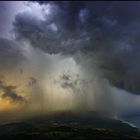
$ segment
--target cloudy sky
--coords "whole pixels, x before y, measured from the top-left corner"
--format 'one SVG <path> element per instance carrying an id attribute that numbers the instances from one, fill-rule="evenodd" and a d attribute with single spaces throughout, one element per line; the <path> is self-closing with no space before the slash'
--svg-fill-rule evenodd
<path id="1" fill-rule="evenodd" d="M 90 111 L 92 110 L 105 111 L 114 116 L 120 117 L 119 116 L 127 114 L 139 114 L 140 98 L 140 44 L 140 2 L 79 2 L 58 2 L 45 1 L 41 2 L 16 1 L 8 2 L 1 1 L 0 4 L 0 84 L 0 112 L 1 116 L 6 112 L 19 112 L 20 116 L 26 116 L 26 114 L 34 113 L 35 114 L 54 111 L 70 110 L 77 111 Z"/>

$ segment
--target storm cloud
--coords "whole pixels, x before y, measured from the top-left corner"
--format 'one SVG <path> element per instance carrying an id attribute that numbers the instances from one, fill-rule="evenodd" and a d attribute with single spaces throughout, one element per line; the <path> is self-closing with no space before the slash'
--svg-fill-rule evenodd
<path id="1" fill-rule="evenodd" d="M 6 110 L 13 104 L 26 112 L 28 114 L 39 114 L 60 111 L 66 111 L 71 110 L 77 112 L 97 111 L 106 112 L 110 115 L 130 113 L 138 111 L 139 113 L 140 75 L 140 68 L 139 64 L 140 56 L 139 40 L 140 34 L 140 8 L 140 2 L 103 2 L 79 1 L 75 2 L 67 1 L 35 1 L 29 2 L 0 2 L 0 18 L 2 21 L 0 24 L 0 34 L 1 32 L 0 44 L 0 103 L 4 104 L 6 100 L 11 101 L 6 108 L 1 106 L 0 110 Z M 20 103 L 25 101 L 25 104 L 20 108 Z"/>
<path id="2" fill-rule="evenodd" d="M 4 98 L 8 98 L 13 101 L 16 102 L 24 102 L 27 100 L 23 99 L 25 98 L 21 96 L 16 93 L 16 87 L 15 86 L 11 86 L 5 85 L 6 84 L 1 81 L 0 82 L 0 91 L 1 89 L 3 93 L 1 97 Z"/>
<path id="3" fill-rule="evenodd" d="M 129 91 L 135 94 L 140 94 L 140 90 L 139 86 L 140 78 L 139 70 L 140 70 L 139 64 L 140 56 L 139 42 L 140 28 L 139 21 L 140 23 L 140 12 L 139 8 L 140 4 L 139 2 L 79 2 L 54 2 L 46 1 L 38 3 L 41 7 L 39 11 L 43 18 L 39 17 L 31 11 L 30 13 L 24 12 L 19 14 L 15 17 L 14 26 L 14 31 L 15 29 L 17 39 L 25 39 L 31 42 L 32 46 L 40 49 L 46 53 L 52 54 L 56 54 L 60 53 L 64 55 L 73 55 L 80 52 L 84 55 L 87 55 L 93 53 L 93 57 L 88 58 L 94 61 L 93 59 L 97 56 L 97 66 L 101 71 L 104 78 L 108 79 L 110 83 L 118 87 Z"/>
<path id="4" fill-rule="evenodd" d="M 8 39 L 2 38 L 0 38 L 0 66 L 1 70 L 4 69 L 10 69 L 16 67 L 22 62 L 25 60 L 24 52 L 20 46 L 14 41 Z"/>

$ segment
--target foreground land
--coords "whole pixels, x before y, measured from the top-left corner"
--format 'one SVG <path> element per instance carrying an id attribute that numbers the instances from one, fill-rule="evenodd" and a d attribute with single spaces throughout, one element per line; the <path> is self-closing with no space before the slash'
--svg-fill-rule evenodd
<path id="1" fill-rule="evenodd" d="M 62 112 L 64 113 L 58 113 L 51 115 L 47 116 L 30 118 L 30 119 L 19 122 L 16 122 L 0 125 L 0 139 L 28 139 L 26 138 L 33 139 L 83 139 L 87 139 L 87 138 L 91 139 L 95 138 L 104 139 L 140 139 L 140 130 L 127 124 L 121 121 L 109 118 L 103 117 L 94 113 L 84 114 L 75 114 L 67 112 Z"/>

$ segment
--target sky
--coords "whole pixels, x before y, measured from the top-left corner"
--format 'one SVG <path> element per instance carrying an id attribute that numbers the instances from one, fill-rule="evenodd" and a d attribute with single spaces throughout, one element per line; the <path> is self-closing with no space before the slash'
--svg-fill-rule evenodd
<path id="1" fill-rule="evenodd" d="M 140 107 L 140 63 L 140 44 L 139 40 L 140 36 L 140 2 L 124 2 L 110 1 L 106 2 L 88 1 L 80 1 L 76 2 L 64 1 L 36 1 L 32 2 L 26 1 L 1 1 L 0 4 L 0 85 L 0 120 L 8 117 L 8 112 L 16 112 L 16 117 L 25 117 L 29 115 L 36 115 L 42 113 L 48 113 L 56 111 L 69 111 L 71 110 L 76 112 L 99 111 L 104 112 L 114 117 L 119 117 L 125 115 L 140 114 L 139 105 Z"/>

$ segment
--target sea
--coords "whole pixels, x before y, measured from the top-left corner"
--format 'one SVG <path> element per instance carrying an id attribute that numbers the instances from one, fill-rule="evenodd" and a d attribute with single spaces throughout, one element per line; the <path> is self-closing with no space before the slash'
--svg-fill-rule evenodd
<path id="1" fill-rule="evenodd" d="M 140 129 L 140 114 L 134 114 L 136 115 L 132 115 L 122 116 L 121 119 L 123 122 L 127 123 L 133 127 L 136 127 Z"/>

